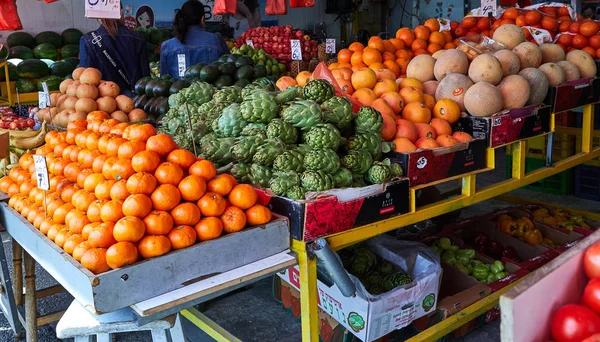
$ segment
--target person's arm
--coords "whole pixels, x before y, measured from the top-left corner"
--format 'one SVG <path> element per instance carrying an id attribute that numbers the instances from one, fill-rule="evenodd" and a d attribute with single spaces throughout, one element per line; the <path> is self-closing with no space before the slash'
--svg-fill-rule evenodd
<path id="1" fill-rule="evenodd" d="M 168 68 L 167 59 L 165 51 L 165 42 L 163 42 L 161 46 L 160 59 L 160 76 L 165 75 L 169 73 Z"/>
<path id="2" fill-rule="evenodd" d="M 89 58 L 87 48 L 85 41 L 83 37 L 81 37 L 79 47 L 80 45 L 79 52 L 79 66 L 82 67 L 89 67 Z"/>

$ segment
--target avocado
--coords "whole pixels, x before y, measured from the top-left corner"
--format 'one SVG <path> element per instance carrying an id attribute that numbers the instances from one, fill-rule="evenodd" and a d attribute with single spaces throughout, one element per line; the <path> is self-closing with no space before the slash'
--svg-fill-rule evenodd
<path id="1" fill-rule="evenodd" d="M 169 94 L 174 94 L 185 88 L 189 87 L 190 86 L 190 82 L 187 80 L 179 80 L 175 82 L 174 82 L 169 89 Z"/>
<path id="2" fill-rule="evenodd" d="M 250 65 L 250 66 L 254 65 L 253 59 L 247 56 L 243 56 L 239 58 L 238 59 L 235 63 L 236 67 L 240 68 L 241 67 L 245 65 Z"/>
<path id="3" fill-rule="evenodd" d="M 200 77 L 200 80 L 206 82 L 211 83 L 215 81 L 220 75 L 220 71 L 219 71 L 218 67 L 212 64 L 210 64 L 205 66 L 201 69 L 199 77 Z"/>
<path id="4" fill-rule="evenodd" d="M 236 71 L 235 75 L 235 79 L 238 80 L 242 79 L 251 80 L 254 78 L 254 71 L 252 66 L 248 65 L 243 65 Z"/>
<path id="5" fill-rule="evenodd" d="M 267 70 L 265 66 L 263 65 L 257 65 L 255 66 L 254 67 L 254 75 L 256 78 L 265 77 L 267 76 Z"/>
<path id="6" fill-rule="evenodd" d="M 230 56 L 228 57 L 226 62 L 234 63 L 243 55 L 235 54 L 230 54 L 232 55 L 228 55 Z"/>
<path id="7" fill-rule="evenodd" d="M 222 75 L 212 84 L 219 89 L 220 89 L 225 86 L 229 86 L 233 85 L 233 79 L 228 75 Z"/>
<path id="8" fill-rule="evenodd" d="M 207 64 L 203 63 L 199 63 L 191 66 L 187 69 L 186 70 L 184 74 L 184 78 L 188 78 L 195 77 L 199 76 L 201 69 Z"/>
<path id="9" fill-rule="evenodd" d="M 234 63 L 229 62 L 225 62 L 219 66 L 219 71 L 224 75 L 234 75 L 237 69 Z"/>
<path id="10" fill-rule="evenodd" d="M 228 60 L 229 54 L 225 54 L 221 56 L 216 60 L 219 62 L 228 62 Z"/>
<path id="11" fill-rule="evenodd" d="M 250 84 L 250 81 L 242 78 L 238 80 L 233 84 L 238 87 L 243 88 L 249 84 Z"/>

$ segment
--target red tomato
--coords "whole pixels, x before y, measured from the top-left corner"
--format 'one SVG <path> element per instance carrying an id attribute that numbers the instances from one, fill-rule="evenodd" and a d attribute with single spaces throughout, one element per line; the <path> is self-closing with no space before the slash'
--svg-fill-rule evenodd
<path id="1" fill-rule="evenodd" d="M 569 304 L 562 307 L 554 313 L 551 323 L 551 332 L 553 339 L 557 342 L 578 342 L 592 335 L 600 332 L 600 317 L 592 310 L 584 306 L 576 304 Z"/>
<path id="2" fill-rule="evenodd" d="M 582 341 L 583 342 L 600 342 L 600 334 L 595 334 L 591 336 Z"/>
<path id="3" fill-rule="evenodd" d="M 585 272 L 589 279 L 600 278 L 600 243 L 596 243 L 587 249 L 584 256 L 584 268 Z"/>
<path id="4" fill-rule="evenodd" d="M 594 278 L 589 281 L 584 290 L 582 298 L 582 303 L 593 310 L 597 313 L 600 313 L 600 278 Z"/>

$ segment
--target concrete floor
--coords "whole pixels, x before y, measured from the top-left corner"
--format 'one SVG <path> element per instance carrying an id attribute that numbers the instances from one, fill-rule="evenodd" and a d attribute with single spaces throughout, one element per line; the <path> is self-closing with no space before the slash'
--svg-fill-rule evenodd
<path id="1" fill-rule="evenodd" d="M 281 341 L 286 342 L 301 341 L 300 323 L 278 303 L 271 296 L 271 278 L 266 278 L 248 287 L 217 299 L 206 304 L 202 309 L 207 316 L 243 341 Z M 511 194 L 535 200 L 544 201 L 590 211 L 600 212 L 598 202 L 586 201 L 570 196 L 558 196 L 517 189 Z M 61 293 L 50 297 L 38 300 L 38 314 L 42 315 L 66 309 L 73 299 L 68 293 Z M 463 341 L 488 341 L 493 342 L 500 341 L 499 320 L 474 331 L 465 337 Z M 504 156 L 502 151 L 497 151 L 497 170 L 479 175 L 477 185 L 481 188 L 505 179 Z M 490 200 L 461 210 L 461 217 L 468 217 L 483 214 L 495 209 L 510 206 L 512 204 L 495 200 Z M 204 342 L 213 340 L 185 321 L 184 326 L 188 340 L 192 342 Z M 140 342 L 152 341 L 149 333 L 139 332 L 118 335 L 116 341 Z M 39 341 L 44 342 L 58 341 L 55 334 L 55 323 L 38 328 Z M 53 285 L 57 282 L 37 265 L 36 272 L 38 289 Z M 0 342 L 13 341 L 13 335 L 4 316 L 0 314 Z M 12 258 L 11 245 L 6 235 L 1 235 L 8 261 Z M 457 184 L 453 182 L 452 186 L 444 184 L 439 189 L 446 190 Z"/>

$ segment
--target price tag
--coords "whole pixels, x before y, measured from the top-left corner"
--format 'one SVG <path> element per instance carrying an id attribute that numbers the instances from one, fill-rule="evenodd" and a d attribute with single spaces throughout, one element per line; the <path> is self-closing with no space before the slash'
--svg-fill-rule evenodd
<path id="1" fill-rule="evenodd" d="M 247 45 L 252 48 L 254 48 L 253 41 L 251 40 L 246 40 L 246 45 Z"/>
<path id="2" fill-rule="evenodd" d="M 300 42 L 300 40 L 295 39 L 291 39 L 293 40 L 290 40 L 291 46 L 291 54 L 292 60 L 302 60 L 302 48 Z"/>
<path id="3" fill-rule="evenodd" d="M 453 30 L 451 28 L 450 21 L 442 18 L 438 18 L 438 22 L 440 25 L 440 31 L 445 31 L 443 30 L 449 31 Z"/>
<path id="4" fill-rule="evenodd" d="M 120 0 L 85 0 L 85 16 L 88 18 L 99 18 L 116 19 L 120 19 L 121 17 Z"/>
<path id="5" fill-rule="evenodd" d="M 38 91 L 39 106 L 38 106 L 40 109 L 50 107 L 50 98 L 48 93 L 43 91 L 39 92 Z"/>
<path id="6" fill-rule="evenodd" d="M 46 159 L 44 156 L 34 155 L 34 163 L 37 183 L 37 187 L 43 190 L 49 190 L 49 180 Z"/>
<path id="7" fill-rule="evenodd" d="M 184 76 L 186 69 L 186 61 L 185 54 L 178 54 L 178 73 L 179 77 L 184 77 Z"/>
<path id="8" fill-rule="evenodd" d="M 326 38 L 326 53 L 331 54 L 337 53 L 336 52 L 336 41 L 337 40 L 328 38 L 327 40 Z"/>
<path id="9" fill-rule="evenodd" d="M 491 12 L 491 15 L 495 17 L 497 13 L 497 9 L 496 0 L 481 0 L 481 5 L 482 15 L 484 16 L 488 16 Z"/>

